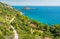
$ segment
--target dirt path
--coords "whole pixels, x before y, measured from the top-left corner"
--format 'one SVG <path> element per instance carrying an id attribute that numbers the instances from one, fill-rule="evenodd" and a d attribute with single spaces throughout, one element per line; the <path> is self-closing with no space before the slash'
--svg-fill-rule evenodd
<path id="1" fill-rule="evenodd" d="M 14 39 L 18 39 L 18 35 L 17 32 L 12 25 L 10 25 L 13 30 L 14 34 Z"/>
<path id="2" fill-rule="evenodd" d="M 13 29 L 14 35 L 14 39 L 18 39 L 18 34 L 15 28 L 11 25 L 9 26 Z M 14 16 L 10 21 L 10 24 L 15 18 Z"/>

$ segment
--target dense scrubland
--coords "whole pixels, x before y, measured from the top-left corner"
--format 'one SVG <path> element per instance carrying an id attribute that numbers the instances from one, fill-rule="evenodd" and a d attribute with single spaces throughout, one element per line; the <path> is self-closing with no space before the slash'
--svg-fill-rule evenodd
<path id="1" fill-rule="evenodd" d="M 43 24 L 35 20 L 30 19 L 29 17 L 26 16 L 24 16 L 23 13 L 17 10 L 15 8 L 12 8 L 11 6 L 8 5 L 0 2 L 0 39 L 14 39 L 14 33 L 13 30 L 10 25 L 12 25 L 15 29 L 17 31 L 18 34 L 18 39 L 60 39 L 60 24 L 54 24 L 54 25 L 50 25 L 50 26 L 48 24 Z M 10 20 L 13 18 L 15 19 L 10 23 Z M 15 18 L 14 17 L 15 17 Z"/>

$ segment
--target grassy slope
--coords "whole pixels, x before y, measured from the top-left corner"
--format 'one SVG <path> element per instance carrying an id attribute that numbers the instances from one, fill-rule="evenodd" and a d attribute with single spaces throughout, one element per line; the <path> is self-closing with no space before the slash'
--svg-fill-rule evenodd
<path id="1" fill-rule="evenodd" d="M 13 30 L 10 28 L 10 25 L 14 25 L 12 26 L 17 30 L 19 37 L 19 39 L 32 39 L 39 38 L 39 37 L 43 39 L 44 37 L 48 37 L 56 39 L 60 39 L 60 31 L 59 33 L 60 29 L 60 25 L 54 25 L 50 27 L 51 26 L 41 24 L 41 23 L 34 20 L 29 19 L 27 16 L 22 15 L 20 11 L 18 11 L 15 9 L 11 7 L 6 4 L 0 3 L 0 36 L 1 34 L 0 39 L 4 39 L 7 38 L 4 36 L 9 36 L 11 37 L 7 37 L 8 39 L 10 38 L 10 39 L 13 38 Z M 14 16 L 15 18 L 12 23 L 9 23 L 9 22 Z M 32 35 L 31 33 L 30 29 L 31 31 L 31 28 L 35 31 L 34 32 Z M 35 26 L 33 27 L 29 27 L 32 25 L 30 24 L 34 24 L 31 26 Z M 42 32 L 44 33 L 41 33 Z M 12 35 L 12 36 L 11 36 L 11 35 Z"/>

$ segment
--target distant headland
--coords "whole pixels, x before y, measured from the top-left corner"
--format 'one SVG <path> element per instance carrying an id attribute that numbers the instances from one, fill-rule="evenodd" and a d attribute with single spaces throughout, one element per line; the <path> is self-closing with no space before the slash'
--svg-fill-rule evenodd
<path id="1" fill-rule="evenodd" d="M 36 8 L 30 8 L 26 6 L 21 9 L 23 10 L 32 10 Z"/>

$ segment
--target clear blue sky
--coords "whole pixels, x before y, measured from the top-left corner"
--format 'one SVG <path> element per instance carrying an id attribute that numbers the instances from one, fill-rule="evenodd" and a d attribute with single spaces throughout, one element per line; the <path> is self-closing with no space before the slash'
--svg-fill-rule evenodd
<path id="1" fill-rule="evenodd" d="M 6 3 L 10 5 L 32 5 L 45 6 L 60 6 L 60 0 L 0 0 L 0 2 L 2 2 Z"/>

